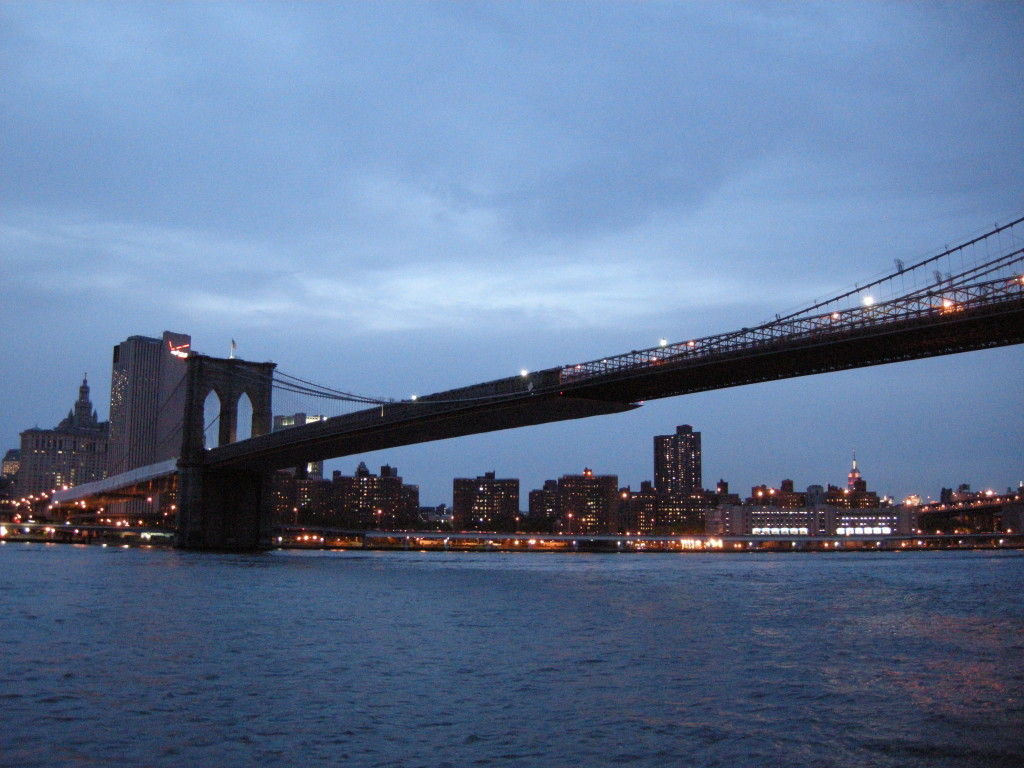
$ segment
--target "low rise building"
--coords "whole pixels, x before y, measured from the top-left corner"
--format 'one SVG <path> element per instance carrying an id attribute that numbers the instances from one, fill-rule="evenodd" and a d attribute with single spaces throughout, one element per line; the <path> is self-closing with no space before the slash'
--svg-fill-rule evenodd
<path id="1" fill-rule="evenodd" d="M 728 536 L 831 536 L 880 535 L 912 535 L 917 529 L 916 509 L 909 507 L 887 507 L 844 509 L 826 505 L 793 509 L 747 505 L 725 505 L 709 512 L 705 533 Z"/>

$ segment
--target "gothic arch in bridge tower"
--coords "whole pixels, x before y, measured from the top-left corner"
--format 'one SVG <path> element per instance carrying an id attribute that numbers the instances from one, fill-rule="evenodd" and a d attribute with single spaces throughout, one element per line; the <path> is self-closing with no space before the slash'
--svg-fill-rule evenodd
<path id="1" fill-rule="evenodd" d="M 215 389 L 211 389 L 203 399 L 203 440 L 205 448 L 218 447 L 219 434 L 217 427 L 220 421 L 221 401 L 219 396 Z"/>
<path id="2" fill-rule="evenodd" d="M 199 412 L 186 413 L 186 425 L 191 414 L 205 429 L 216 429 L 217 438 L 208 440 L 211 447 L 226 445 L 240 440 L 269 433 L 272 423 L 271 410 L 273 363 L 253 363 L 235 358 L 227 359 L 193 355 L 188 358 L 189 369 L 188 380 L 189 391 L 186 400 L 186 410 L 203 409 Z M 220 405 L 215 427 L 205 419 L 207 401 L 212 392 Z M 189 437 L 185 435 L 182 456 L 186 453 Z M 239 432 L 239 426 L 244 427 L 245 435 Z"/>

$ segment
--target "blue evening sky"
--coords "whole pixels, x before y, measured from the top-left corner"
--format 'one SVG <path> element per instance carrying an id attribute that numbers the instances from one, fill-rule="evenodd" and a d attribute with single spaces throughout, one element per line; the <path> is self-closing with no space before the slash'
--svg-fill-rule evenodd
<path id="1" fill-rule="evenodd" d="M 132 334 L 191 333 L 197 350 L 226 357 L 233 338 L 243 358 L 275 361 L 286 372 L 343 389 L 399 398 L 654 345 L 748 326 L 927 255 L 1024 211 L 1024 5 L 1013 3 L 779 3 L 569 2 L 551 3 L 7 2 L 0 7 L 0 447 L 16 447 L 23 428 L 54 426 L 69 411 L 85 371 L 101 418 L 108 415 L 111 346 Z M 703 433 L 705 485 L 724 477 L 741 494 L 757 483 L 843 483 L 854 448 L 869 487 L 882 493 L 936 496 L 942 485 L 1006 488 L 1024 478 L 1024 349 L 1013 347 L 661 400 L 624 415 L 467 438 L 337 460 L 328 465 L 350 474 L 358 462 L 395 465 L 429 505 L 451 501 L 451 478 L 489 472 L 522 478 L 522 497 L 545 480 L 588 467 L 635 487 L 652 475 L 652 438 L 687 422 Z"/>

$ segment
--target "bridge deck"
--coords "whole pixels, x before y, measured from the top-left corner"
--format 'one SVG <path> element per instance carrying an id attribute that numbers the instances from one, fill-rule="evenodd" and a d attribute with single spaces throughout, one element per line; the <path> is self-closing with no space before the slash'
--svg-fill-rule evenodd
<path id="1" fill-rule="evenodd" d="M 1024 285 L 1019 283 L 1009 292 L 972 304 L 934 306 L 895 316 L 885 306 L 862 312 L 854 310 L 844 322 L 831 322 L 835 314 L 801 319 L 792 333 L 764 338 L 754 328 L 729 336 L 731 343 L 658 355 L 659 349 L 629 354 L 635 359 L 631 365 L 607 366 L 607 361 L 536 372 L 522 377 L 512 377 L 369 409 L 212 449 L 207 455 L 207 466 L 267 469 L 297 466 L 306 462 L 491 431 L 628 411 L 643 401 L 748 384 L 988 348 L 1024 342 Z"/>

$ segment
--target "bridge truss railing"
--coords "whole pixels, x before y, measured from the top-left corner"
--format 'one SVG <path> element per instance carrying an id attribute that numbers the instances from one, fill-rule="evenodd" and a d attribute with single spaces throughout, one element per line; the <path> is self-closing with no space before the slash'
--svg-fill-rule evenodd
<path id="1" fill-rule="evenodd" d="M 801 342 L 832 337 L 847 331 L 862 330 L 930 316 L 935 317 L 1024 298 L 1024 274 L 1013 274 L 990 280 L 964 285 L 942 280 L 927 288 L 897 299 L 848 308 L 812 315 L 797 315 L 750 328 L 627 353 L 563 367 L 559 374 L 563 383 L 578 382 L 583 379 L 653 366 L 699 360 L 724 354 L 761 349 L 772 345 Z M 1009 266 L 1019 266 L 1024 254 L 1024 249 L 1018 249 L 990 263 L 993 268 L 1003 271 Z M 977 276 L 992 270 L 972 268 L 971 273 Z"/>

